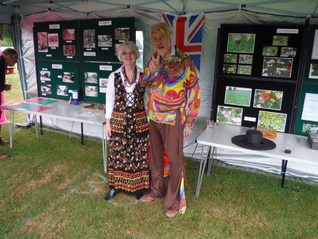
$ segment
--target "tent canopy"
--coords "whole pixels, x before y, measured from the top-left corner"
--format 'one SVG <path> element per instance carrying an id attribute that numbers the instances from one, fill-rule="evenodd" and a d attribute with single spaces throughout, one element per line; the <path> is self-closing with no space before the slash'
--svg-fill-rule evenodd
<path id="1" fill-rule="evenodd" d="M 318 0 L 243 0 L 169 0 L 138 0 L 134 1 L 128 0 L 67 0 L 63 1 L 57 0 L 2 0 L 0 3 L 0 22 L 5 23 L 9 23 L 12 16 L 27 16 L 32 14 L 50 11 L 65 12 L 70 12 L 84 14 L 97 14 L 110 11 L 131 8 L 139 10 L 144 10 L 152 12 L 158 12 L 167 11 L 175 14 L 198 13 L 218 12 L 238 10 L 244 10 L 253 12 L 296 17 L 302 17 L 309 18 L 318 16 Z"/>

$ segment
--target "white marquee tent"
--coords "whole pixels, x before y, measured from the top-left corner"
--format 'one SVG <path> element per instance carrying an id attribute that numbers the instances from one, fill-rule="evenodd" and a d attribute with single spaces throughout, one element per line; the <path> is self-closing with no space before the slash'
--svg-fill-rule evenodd
<path id="1" fill-rule="evenodd" d="M 25 97 L 32 97 L 37 96 L 33 33 L 33 23 L 47 21 L 62 21 L 80 19 L 113 18 L 120 17 L 134 17 L 136 21 L 136 29 L 144 32 L 144 56 L 148 57 L 152 48 L 151 41 L 149 37 L 148 30 L 153 23 L 161 20 L 161 12 L 165 11 L 176 14 L 205 13 L 206 18 L 204 27 L 200 79 L 200 85 L 202 89 L 202 96 L 200 112 L 194 133 L 185 142 L 185 154 L 190 157 L 196 146 L 194 142 L 206 124 L 206 120 L 210 113 L 214 79 L 214 71 L 218 28 L 225 23 L 232 24 L 236 23 L 245 24 L 285 24 L 289 23 L 306 24 L 316 24 L 318 15 L 318 0 L 283 0 L 279 1 L 267 0 L 227 0 L 223 1 L 215 0 L 155 0 L 138 0 L 134 1 L 118 0 L 68 0 L 64 1 L 54 0 L 5 0 L 0 2 L 0 23 L 11 23 L 14 29 L 15 46 L 20 55 L 19 68 Z M 275 160 L 224 150 L 218 150 L 218 158 L 223 161 L 237 165 L 260 169 L 270 172 L 280 173 L 280 164 Z M 286 175 L 296 175 L 318 181 L 318 169 L 311 165 L 289 162 Z M 57 120 L 56 122 L 46 121 L 48 125 L 53 124 L 63 129 L 70 129 L 69 123 Z M 100 132 L 92 127 L 86 133 L 92 136 L 99 136 Z M 199 146 L 194 156 L 199 159 L 201 150 Z M 79 125 L 72 130 L 80 132 Z M 143 60 L 147 62 L 147 57 Z"/>

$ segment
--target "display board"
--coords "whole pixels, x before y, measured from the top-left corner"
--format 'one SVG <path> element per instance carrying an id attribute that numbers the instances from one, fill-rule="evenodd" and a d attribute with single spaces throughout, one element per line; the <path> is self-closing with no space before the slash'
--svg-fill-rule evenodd
<path id="1" fill-rule="evenodd" d="M 106 90 L 107 86 L 108 80 L 110 73 L 118 69 L 121 65 L 120 63 L 98 63 L 82 62 L 82 85 L 80 94 L 83 101 L 92 102 L 105 103 Z"/>
<path id="2" fill-rule="evenodd" d="M 298 103 L 298 110 L 297 112 L 294 133 L 307 136 L 310 133 L 314 133 L 318 132 L 318 112 L 317 108 L 318 104 L 318 26 L 313 24 L 310 28 L 306 44 L 308 46 L 305 56 L 305 61 L 302 84 L 301 85 Z"/>
<path id="3" fill-rule="evenodd" d="M 37 69 L 37 82 L 39 92 L 39 96 L 53 98 L 57 98 L 67 100 L 71 97 L 73 90 L 78 90 L 80 85 L 78 63 L 76 62 L 55 62 L 41 61 L 37 61 L 36 65 Z"/>
<path id="4" fill-rule="evenodd" d="M 294 98 L 297 84 L 299 80 L 299 65 L 302 46 L 304 27 L 302 26 L 245 25 L 225 24 L 221 26 L 219 33 L 216 73 L 216 83 L 212 106 L 213 110 L 212 117 L 219 123 L 238 125 L 271 129 L 282 132 L 289 132 L 294 108 Z"/>
<path id="5" fill-rule="evenodd" d="M 38 89 L 38 96 L 63 99 L 67 100 L 71 97 L 74 90 L 78 91 L 79 100 L 95 103 L 105 103 L 105 98 L 108 77 L 111 72 L 119 68 L 121 64 L 116 55 L 116 48 L 123 42 L 129 40 L 135 42 L 135 35 L 134 18 L 125 18 L 101 19 L 70 21 L 44 22 L 34 23 L 34 37 L 35 41 L 34 48 L 35 52 Z"/>

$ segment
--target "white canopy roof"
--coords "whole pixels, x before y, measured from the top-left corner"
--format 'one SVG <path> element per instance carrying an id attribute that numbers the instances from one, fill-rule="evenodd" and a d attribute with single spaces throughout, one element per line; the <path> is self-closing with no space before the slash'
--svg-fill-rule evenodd
<path id="1" fill-rule="evenodd" d="M 109 11 L 130 8 L 140 10 L 144 10 L 152 12 L 160 12 L 165 11 L 177 14 L 219 12 L 225 11 L 242 10 L 258 13 L 264 13 L 278 15 L 309 18 L 318 16 L 318 0 L 243 0 L 168 0 L 137 0 L 133 1 L 127 0 L 68 0 L 64 1 L 56 0 L 0 0 L 0 22 L 9 23 L 12 15 L 25 16 L 37 13 L 50 11 L 79 13 L 92 14 L 98 14 Z"/>

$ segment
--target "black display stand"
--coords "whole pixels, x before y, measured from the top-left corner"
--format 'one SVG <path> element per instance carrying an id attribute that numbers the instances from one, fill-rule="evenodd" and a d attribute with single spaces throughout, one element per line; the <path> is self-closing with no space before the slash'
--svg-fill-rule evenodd
<path id="1" fill-rule="evenodd" d="M 294 107 L 294 99 L 299 79 L 300 59 L 302 52 L 302 44 L 303 40 L 304 26 L 298 25 L 286 25 L 282 26 L 264 25 L 234 25 L 225 24 L 220 27 L 218 37 L 216 67 L 216 85 L 214 88 L 211 117 L 218 122 L 227 124 L 240 125 L 250 127 L 268 128 L 283 132 L 290 132 Z"/>
<path id="2" fill-rule="evenodd" d="M 34 46 L 36 62 L 38 96 L 69 100 L 72 95 L 73 91 L 78 91 L 79 100 L 96 103 L 105 103 L 107 82 L 110 73 L 118 69 L 121 65 L 116 55 L 116 48 L 123 42 L 127 40 L 135 42 L 135 35 L 134 18 L 117 18 L 113 19 L 101 19 L 70 21 L 44 22 L 34 23 L 34 30 L 33 30 L 35 42 Z"/>

